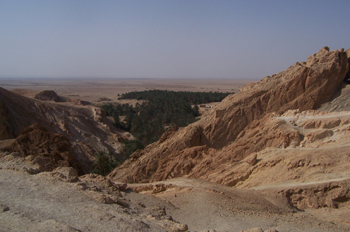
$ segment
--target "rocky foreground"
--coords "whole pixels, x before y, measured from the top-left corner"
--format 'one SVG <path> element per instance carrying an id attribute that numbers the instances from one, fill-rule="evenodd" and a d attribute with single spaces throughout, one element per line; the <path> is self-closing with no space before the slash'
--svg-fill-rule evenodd
<path id="1" fill-rule="evenodd" d="M 44 172 L 34 175 L 22 172 L 5 169 L 0 170 L 0 185 L 2 189 L 0 196 L 0 231 L 177 231 L 244 231 L 248 232 L 303 231 L 348 231 L 350 227 L 340 221 L 346 217 L 339 213 L 336 221 L 329 218 L 330 210 L 324 210 L 316 213 L 309 210 L 302 211 L 290 206 L 285 198 L 280 195 L 269 191 L 237 189 L 204 181 L 184 178 L 179 178 L 169 181 L 150 184 L 127 185 L 113 182 L 110 179 L 95 175 L 77 176 L 75 170 L 71 168 L 58 168 L 51 172 Z M 2 160 L 2 168 L 7 164 L 14 162 L 20 165 L 20 158 L 12 155 L 5 156 L 6 161 Z"/>
<path id="2" fill-rule="evenodd" d="M 120 141 L 129 139 L 130 135 L 115 130 L 102 111 L 95 107 L 75 102 L 68 104 L 51 92 L 38 94 L 37 99 L 27 98 L 0 88 L 0 188 L 0 231 L 209 231 L 350 231 L 350 144 L 350 87 L 345 83 L 349 78 L 349 66 L 350 50 L 330 50 L 326 46 L 303 62 L 298 62 L 284 71 L 243 87 L 239 93 L 227 97 L 198 121 L 184 128 L 173 127 L 163 134 L 160 140 L 135 153 L 107 177 L 88 174 L 93 158 L 93 153 L 101 149 L 120 150 Z"/>

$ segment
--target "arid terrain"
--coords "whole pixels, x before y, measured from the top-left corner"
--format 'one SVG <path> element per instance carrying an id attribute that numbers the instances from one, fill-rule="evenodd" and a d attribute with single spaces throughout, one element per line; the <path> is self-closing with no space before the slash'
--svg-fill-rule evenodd
<path id="1" fill-rule="evenodd" d="M 157 89 L 162 90 L 184 91 L 201 92 L 239 92 L 239 89 L 254 80 L 234 80 L 200 79 L 124 79 L 109 79 L 99 78 L 91 79 L 79 78 L 64 78 L 60 79 L 30 78 L 25 79 L 15 78 L 5 78 L 0 79 L 1 87 L 18 93 L 28 97 L 34 97 L 35 94 L 43 90 L 54 90 L 58 95 L 70 98 L 77 98 L 84 101 L 97 102 L 102 98 L 107 98 L 114 101 L 118 100 L 118 95 L 128 92 Z"/>
<path id="2" fill-rule="evenodd" d="M 162 80 L 158 79 L 108 80 L 48 80 L 44 79 L 0 80 L 0 231 L 266 231 L 350 231 L 350 110 L 350 86 L 347 81 L 350 76 L 350 49 L 333 50 L 325 47 L 302 62 L 297 62 L 284 71 L 264 78 L 258 82 L 233 80 Z M 170 127 L 159 140 L 132 154 L 129 159 L 115 169 L 106 177 L 90 174 L 95 151 L 104 150 L 119 152 L 123 148 L 122 141 L 134 139 L 130 133 L 114 128 L 111 121 L 97 105 L 101 101 L 118 102 L 118 94 L 147 89 L 163 89 L 181 91 L 209 91 L 236 92 L 206 111 L 199 120 L 185 127 Z"/>

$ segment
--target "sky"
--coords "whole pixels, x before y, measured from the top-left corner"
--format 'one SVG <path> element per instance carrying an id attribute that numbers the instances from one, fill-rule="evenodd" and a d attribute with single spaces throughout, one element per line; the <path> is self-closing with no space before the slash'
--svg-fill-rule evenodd
<path id="1" fill-rule="evenodd" d="M 195 78 L 228 79 L 260 79 L 284 70 L 298 61 L 303 61 L 323 47 L 328 46 L 332 50 L 350 47 L 350 29 L 349 22 L 350 0 L 295 0 L 291 1 L 279 0 L 171 0 L 129 0 L 121 1 L 59 0 L 55 1 L 49 0 L 0 0 L 0 77 L 7 78 L 24 77 L 57 78 Z"/>

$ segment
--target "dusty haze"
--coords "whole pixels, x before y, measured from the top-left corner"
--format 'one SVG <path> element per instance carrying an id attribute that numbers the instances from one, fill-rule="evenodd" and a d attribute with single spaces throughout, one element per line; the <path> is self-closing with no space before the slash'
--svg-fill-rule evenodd
<path id="1" fill-rule="evenodd" d="M 0 87 L 10 90 L 15 90 L 15 92 L 28 97 L 34 97 L 37 92 L 44 90 L 54 90 L 59 96 L 78 98 L 85 101 L 97 102 L 101 98 L 106 97 L 112 100 L 117 100 L 119 94 L 134 91 L 139 91 L 156 89 L 163 90 L 183 91 L 202 92 L 218 91 L 219 92 L 238 92 L 240 88 L 251 82 L 256 81 L 257 80 L 202 79 L 142 79 L 99 79 L 101 78 L 92 79 L 64 78 L 60 79 L 46 78 L 48 79 L 39 78 L 35 79 L 31 78 L 5 78 L 0 80 Z"/>

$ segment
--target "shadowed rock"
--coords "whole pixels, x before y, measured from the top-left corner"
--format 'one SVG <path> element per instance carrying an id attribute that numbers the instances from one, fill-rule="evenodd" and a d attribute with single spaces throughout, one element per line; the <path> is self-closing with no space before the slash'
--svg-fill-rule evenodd
<path id="1" fill-rule="evenodd" d="M 59 100 L 59 96 L 52 90 L 45 90 L 43 91 L 42 91 L 36 94 L 35 97 L 37 99 L 45 101 L 53 101 L 57 102 Z"/>
<path id="2" fill-rule="evenodd" d="M 56 134 L 46 131 L 43 127 L 38 124 L 34 124 L 24 130 L 18 138 L 16 138 L 10 146 L 3 149 L 4 151 L 13 152 L 17 152 L 23 157 L 28 157 L 26 160 L 34 164 L 38 164 L 40 168 L 40 171 L 51 171 L 58 167 L 73 167 L 79 171 L 82 175 L 82 171 L 80 165 L 76 161 L 71 153 L 71 144 L 67 138 L 60 134 Z"/>
<path id="3" fill-rule="evenodd" d="M 24 129 L 34 124 L 38 124 L 44 128 L 47 132 L 60 134 L 68 139 L 71 146 L 71 153 L 80 165 L 84 173 L 91 172 L 95 154 L 99 151 L 109 151 L 115 153 L 119 153 L 120 141 L 127 140 L 117 129 L 113 127 L 111 122 L 100 108 L 89 106 L 85 106 L 80 100 L 76 99 L 75 105 L 69 104 L 58 104 L 52 100 L 57 100 L 55 92 L 49 91 L 44 91 L 39 95 L 51 101 L 44 101 L 36 99 L 31 99 L 9 91 L 0 87 L 0 140 L 16 139 Z M 61 97 L 57 98 L 60 102 Z"/>

